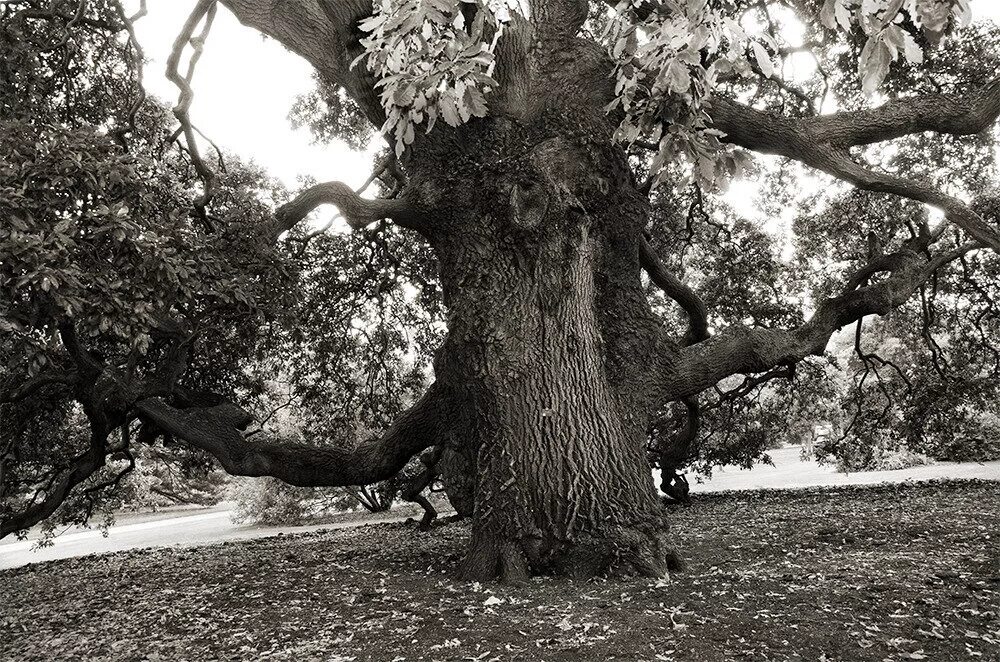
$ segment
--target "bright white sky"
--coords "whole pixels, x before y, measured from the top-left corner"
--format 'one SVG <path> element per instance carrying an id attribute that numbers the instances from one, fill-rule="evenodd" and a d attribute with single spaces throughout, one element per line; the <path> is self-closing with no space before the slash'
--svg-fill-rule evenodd
<path id="1" fill-rule="evenodd" d="M 339 180 L 356 187 L 361 185 L 370 173 L 374 149 L 367 153 L 354 151 L 343 144 L 313 145 L 308 129 L 292 130 L 287 116 L 296 96 L 312 89 L 311 68 L 305 61 L 288 51 L 276 41 L 240 24 L 228 10 L 220 6 L 203 54 L 196 70 L 193 87 L 195 92 L 191 113 L 193 123 L 223 148 L 257 162 L 292 189 L 297 188 L 296 177 L 308 174 L 320 181 Z M 148 0 L 149 14 L 136 23 L 136 32 L 148 60 L 145 72 L 145 83 L 148 91 L 171 104 L 176 102 L 178 89 L 165 78 L 165 64 L 173 42 L 194 5 L 194 0 Z M 138 2 L 131 0 L 126 8 L 137 8 Z"/>
<path id="2" fill-rule="evenodd" d="M 340 180 L 354 186 L 361 185 L 370 173 L 373 150 L 358 153 L 343 144 L 313 145 L 307 129 L 293 131 L 286 117 L 296 95 L 312 89 L 310 65 L 275 42 L 242 25 L 224 7 L 220 8 L 194 79 L 195 98 L 191 112 L 193 122 L 222 147 L 262 165 L 292 189 L 297 188 L 297 175 L 309 175 L 320 181 Z M 146 71 L 146 86 L 150 92 L 172 103 L 177 99 L 177 89 L 164 77 L 165 62 L 174 41 L 195 0 L 148 0 L 149 14 L 136 24 L 137 34 L 149 60 Z M 1000 3 L 996 0 L 973 0 L 972 5 L 977 19 L 990 18 L 1000 24 Z M 137 0 L 130 0 L 127 5 L 138 6 Z"/>

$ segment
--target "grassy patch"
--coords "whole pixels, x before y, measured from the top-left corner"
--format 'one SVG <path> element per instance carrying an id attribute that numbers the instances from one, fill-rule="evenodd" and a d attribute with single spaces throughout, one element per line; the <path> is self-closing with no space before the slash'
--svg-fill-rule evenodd
<path id="1" fill-rule="evenodd" d="M 467 584 L 450 578 L 468 538 L 468 527 L 453 524 L 423 535 L 409 525 L 389 524 L 178 550 L 147 550 L 53 562 L 0 573 L 0 658 L 23 660 L 73 659 L 474 660 L 667 660 L 717 662 L 725 660 L 935 660 L 1000 660 L 1000 483 L 944 482 L 928 484 L 698 495 L 691 507 L 674 509 L 675 534 L 688 559 L 688 570 L 666 581 L 571 581 L 541 577 L 525 587 Z"/>

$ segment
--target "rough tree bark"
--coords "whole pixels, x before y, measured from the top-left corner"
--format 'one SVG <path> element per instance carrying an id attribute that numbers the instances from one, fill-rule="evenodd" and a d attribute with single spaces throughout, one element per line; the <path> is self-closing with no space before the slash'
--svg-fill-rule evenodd
<path id="1" fill-rule="evenodd" d="M 439 477 L 449 502 L 455 510 L 456 516 L 461 519 L 472 517 L 474 512 L 475 480 L 475 461 L 466 448 L 454 448 L 445 446 L 436 468 L 439 473 Z"/>
<path id="2" fill-rule="evenodd" d="M 643 301 L 638 266 L 638 249 L 646 206 L 636 191 L 622 152 L 611 146 L 607 129 L 593 130 L 571 115 L 557 114 L 532 122 L 492 119 L 442 134 L 414 154 L 409 170 L 441 191 L 434 225 L 425 232 L 439 257 L 450 331 L 435 368 L 439 381 L 463 385 L 461 410 L 467 413 L 468 442 L 478 458 L 473 541 L 465 571 L 469 577 L 523 577 L 530 570 L 548 569 L 583 575 L 610 570 L 661 575 L 674 561 L 644 453 L 645 426 L 651 405 L 640 390 L 649 369 L 633 359 L 653 351 L 658 340 L 656 323 Z M 599 304 L 614 299 L 613 311 Z"/>

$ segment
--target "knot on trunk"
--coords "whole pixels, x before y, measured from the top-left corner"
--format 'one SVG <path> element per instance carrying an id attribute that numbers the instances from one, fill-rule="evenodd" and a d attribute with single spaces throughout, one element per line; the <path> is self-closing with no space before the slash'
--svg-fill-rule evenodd
<path id="1" fill-rule="evenodd" d="M 518 180 L 511 185 L 510 200 L 510 223 L 518 229 L 534 229 L 539 227 L 546 218 L 563 220 L 569 216 L 568 212 L 576 211 L 572 216 L 579 222 L 586 219 L 589 210 L 607 196 L 611 189 L 610 182 L 601 175 L 592 155 L 582 146 L 561 138 L 551 138 L 541 142 L 533 148 Z"/>
<path id="2" fill-rule="evenodd" d="M 546 188 L 530 180 L 513 184 L 511 191 L 510 199 L 511 211 L 511 223 L 514 227 L 525 230 L 534 229 L 540 225 L 548 213 L 550 201 L 549 193 Z"/>

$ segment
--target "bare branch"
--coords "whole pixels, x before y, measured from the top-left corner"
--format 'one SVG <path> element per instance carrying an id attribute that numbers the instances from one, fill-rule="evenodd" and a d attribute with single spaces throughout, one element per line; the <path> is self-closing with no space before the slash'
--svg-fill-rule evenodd
<path id="1" fill-rule="evenodd" d="M 87 0 L 79 0 L 75 11 L 71 18 L 65 24 L 62 37 L 54 44 L 48 47 L 39 50 L 39 53 L 48 53 L 63 47 L 67 45 L 72 34 L 73 29 L 83 18 L 87 8 Z"/>
<path id="2" fill-rule="evenodd" d="M 640 264 L 655 284 L 663 290 L 666 295 L 679 304 L 689 317 L 689 345 L 705 340 L 709 337 L 707 308 L 704 302 L 694 291 L 666 269 L 655 253 L 645 237 L 640 237 Z"/>
<path id="3" fill-rule="evenodd" d="M 362 197 L 343 182 L 326 182 L 310 187 L 277 210 L 273 224 L 266 228 L 263 233 L 266 239 L 273 241 L 277 236 L 293 227 L 312 211 L 322 205 L 332 204 L 337 206 L 342 216 L 353 229 L 360 229 L 378 221 L 388 218 L 404 227 L 413 227 L 420 218 L 415 199 L 416 195 L 411 191 L 405 190 L 400 197 L 389 199 L 367 199 Z"/>
<path id="4" fill-rule="evenodd" d="M 136 13 L 129 17 L 128 16 L 128 21 L 133 24 L 148 14 L 147 0 L 140 0 L 140 6 Z"/>
<path id="5" fill-rule="evenodd" d="M 77 384 L 78 377 L 75 373 L 67 372 L 57 372 L 55 373 L 45 373 L 28 380 L 18 388 L 5 392 L 0 392 L 0 403 L 11 403 L 23 400 L 47 386 L 56 384 L 69 385 Z"/>
<path id="6" fill-rule="evenodd" d="M 146 0 L 142 0 L 140 8 L 132 17 L 127 17 L 120 1 L 115 3 L 114 8 L 128 35 L 128 40 L 136 76 L 136 90 L 135 97 L 125 116 L 125 121 L 120 123 L 111 134 L 124 145 L 124 134 L 135 129 L 135 120 L 138 112 L 146 99 L 146 92 L 143 81 L 144 71 L 144 53 L 135 32 L 134 23 L 147 14 Z"/>
<path id="7" fill-rule="evenodd" d="M 54 480 L 45 491 L 45 497 L 40 501 L 29 506 L 22 512 L 13 514 L 0 521 L 0 538 L 31 527 L 52 515 L 65 500 L 73 489 L 105 465 L 107 433 L 92 426 L 89 449 L 74 459 L 67 470 L 60 472 L 58 480 Z"/>
<path id="8" fill-rule="evenodd" d="M 194 95 L 191 83 L 196 65 L 202 54 L 205 41 L 211 28 L 216 13 L 217 5 L 216 0 L 199 0 L 176 38 L 167 61 L 166 77 L 180 89 L 178 102 L 173 111 L 183 131 L 192 163 L 204 183 L 204 192 L 194 203 L 196 210 L 201 218 L 206 218 L 206 207 L 214 194 L 217 178 L 213 170 L 205 163 L 200 154 L 194 128 L 190 120 L 189 111 Z M 180 60 L 186 47 L 190 43 L 193 47 L 193 52 L 189 60 L 187 73 L 183 76 L 179 73 Z M 193 31 L 204 21 L 202 32 L 195 38 Z"/>
<path id="9" fill-rule="evenodd" d="M 778 379 L 793 379 L 795 375 L 795 365 L 782 365 L 760 374 L 748 375 L 740 385 L 730 390 L 723 391 L 716 386 L 716 390 L 719 394 L 719 399 L 710 405 L 706 406 L 705 410 L 718 409 L 722 404 L 744 398 L 759 387 Z"/>

